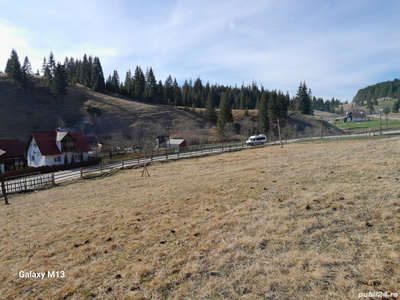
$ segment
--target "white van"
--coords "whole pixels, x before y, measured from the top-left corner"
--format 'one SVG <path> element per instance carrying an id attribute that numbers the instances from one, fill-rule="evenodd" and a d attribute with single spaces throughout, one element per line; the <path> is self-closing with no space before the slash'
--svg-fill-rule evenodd
<path id="1" fill-rule="evenodd" d="M 267 138 L 266 135 L 262 134 L 261 134 L 257 136 L 252 136 L 246 141 L 246 145 L 251 146 L 258 145 L 262 145 L 266 143 L 267 142 Z"/>

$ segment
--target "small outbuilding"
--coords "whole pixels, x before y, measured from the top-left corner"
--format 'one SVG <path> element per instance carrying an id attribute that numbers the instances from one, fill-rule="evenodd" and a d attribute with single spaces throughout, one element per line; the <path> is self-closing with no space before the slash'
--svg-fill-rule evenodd
<path id="1" fill-rule="evenodd" d="M 13 167 L 14 168 L 21 167 L 25 165 L 25 143 L 21 141 L 18 139 L 10 139 L 8 140 L 0 140 L 0 149 L 2 149 L 5 153 L 4 152 L 2 156 L 3 156 L 4 164 L 5 171 L 9 170 Z"/>
<path id="2" fill-rule="evenodd" d="M 186 140 L 184 139 L 169 139 L 167 143 L 166 141 L 166 145 L 168 149 L 180 149 L 188 147 L 188 144 Z"/>

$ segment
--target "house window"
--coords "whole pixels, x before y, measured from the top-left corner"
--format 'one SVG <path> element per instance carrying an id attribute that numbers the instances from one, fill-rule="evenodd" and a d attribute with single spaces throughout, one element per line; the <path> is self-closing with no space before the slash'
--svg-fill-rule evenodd
<path id="1" fill-rule="evenodd" d="M 61 156 L 58 156 L 58 162 L 61 162 Z"/>
<path id="2" fill-rule="evenodd" d="M 57 162 L 57 157 L 55 157 L 54 160 L 54 162 Z"/>
<path id="3" fill-rule="evenodd" d="M 37 144 L 35 142 L 33 143 L 34 147 L 37 147 Z"/>
<path id="4" fill-rule="evenodd" d="M 35 156 L 32 156 L 32 161 L 35 161 Z"/>

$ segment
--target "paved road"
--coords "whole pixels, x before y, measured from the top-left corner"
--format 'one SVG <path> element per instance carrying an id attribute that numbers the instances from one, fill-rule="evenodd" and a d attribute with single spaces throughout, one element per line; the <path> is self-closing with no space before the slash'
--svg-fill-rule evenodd
<path id="1" fill-rule="evenodd" d="M 88 174 L 95 173 L 106 172 L 123 167 L 133 166 L 147 162 L 152 162 L 151 157 L 147 157 L 146 159 L 144 158 L 128 160 L 122 162 L 118 162 L 101 165 L 82 167 L 83 174 Z M 200 150 L 182 153 L 168 154 L 168 159 L 172 159 L 182 157 L 187 157 L 210 153 L 227 152 L 231 150 L 250 147 L 252 146 L 240 145 L 239 144 L 230 148 L 229 147 Z M 57 183 L 78 178 L 81 176 L 79 167 L 78 169 L 72 169 L 58 172 L 54 173 L 55 175 L 55 182 Z M 353 137 L 366 136 L 365 132 L 364 134 L 356 134 L 337 136 L 327 136 L 323 139 L 345 137 Z M 304 140 L 311 140 L 309 139 L 317 140 L 321 137 L 308 137 L 310 138 L 291 139 L 286 142 L 294 142 Z M 166 155 L 161 155 L 157 156 L 153 156 L 153 161 L 162 161 L 167 160 Z M 400 134 L 400 130 L 394 130 L 392 131 L 383 131 L 382 133 L 383 135 L 396 134 Z M 278 141 L 270 142 L 267 144 L 279 144 L 279 139 Z M 36 178 L 40 178 L 40 176 L 46 176 L 46 174 L 36 176 Z"/>

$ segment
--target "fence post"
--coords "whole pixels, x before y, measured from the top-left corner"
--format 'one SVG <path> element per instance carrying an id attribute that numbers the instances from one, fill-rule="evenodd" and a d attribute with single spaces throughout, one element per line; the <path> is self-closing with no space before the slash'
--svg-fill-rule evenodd
<path id="1" fill-rule="evenodd" d="M 101 169 L 101 174 L 103 170 L 103 164 L 102 161 L 100 165 Z"/>
<path id="2" fill-rule="evenodd" d="M 122 160 L 121 165 L 122 170 L 124 166 L 124 160 Z"/>
<path id="3" fill-rule="evenodd" d="M 52 181 L 53 186 L 55 183 L 55 176 L 53 172 L 51 175 Z M 26 180 L 25 181 L 26 183 Z"/>
<path id="4" fill-rule="evenodd" d="M 152 148 L 151 157 L 151 161 L 153 161 L 153 150 Z"/>
<path id="5" fill-rule="evenodd" d="M 80 177 L 83 178 L 83 170 L 81 166 L 80 171 Z"/>
<path id="6" fill-rule="evenodd" d="M 165 152 L 166 150 L 166 160 L 168 160 L 168 149 L 166 148 Z"/>
<path id="7" fill-rule="evenodd" d="M 1 167 L 0 165 L 0 176 L 2 191 L 4 197 L 5 203 L 5 205 L 8 205 L 9 204 L 7 196 L 6 189 L 4 183 L 4 179 Z"/>

